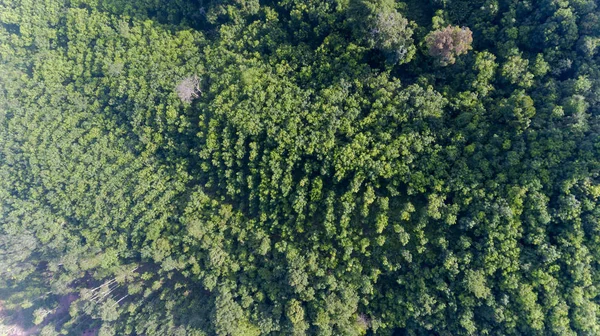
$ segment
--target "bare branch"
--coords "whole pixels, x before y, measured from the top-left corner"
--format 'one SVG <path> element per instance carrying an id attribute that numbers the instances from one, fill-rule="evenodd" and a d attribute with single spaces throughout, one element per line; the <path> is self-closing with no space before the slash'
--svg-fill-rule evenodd
<path id="1" fill-rule="evenodd" d="M 182 80 L 178 85 L 176 89 L 178 96 L 183 102 L 188 103 L 192 103 L 193 99 L 198 98 L 201 93 L 200 84 L 200 80 L 197 75 L 193 75 Z"/>

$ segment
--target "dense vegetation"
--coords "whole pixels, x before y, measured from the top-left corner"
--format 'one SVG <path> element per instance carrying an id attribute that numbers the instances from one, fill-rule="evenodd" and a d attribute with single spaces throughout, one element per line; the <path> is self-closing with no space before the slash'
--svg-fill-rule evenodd
<path id="1" fill-rule="evenodd" d="M 43 335 L 341 335 L 600 335 L 600 54 L 600 9 L 594 0 L 240 0 L 2 0 L 0 4 L 0 327 L 6 334 L 15 323 Z"/>

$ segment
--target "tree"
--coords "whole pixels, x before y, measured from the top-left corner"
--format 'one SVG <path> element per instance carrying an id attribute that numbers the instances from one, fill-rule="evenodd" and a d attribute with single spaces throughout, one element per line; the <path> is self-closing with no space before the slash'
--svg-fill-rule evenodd
<path id="1" fill-rule="evenodd" d="M 410 61 L 415 53 L 415 49 L 412 38 L 413 31 L 411 25 L 407 19 L 395 9 L 394 1 L 388 0 L 351 0 L 348 8 L 349 24 L 356 39 L 369 48 L 374 48 L 383 52 L 390 64 L 402 63 L 406 63 Z"/>
<path id="2" fill-rule="evenodd" d="M 517 90 L 511 94 L 510 98 L 503 100 L 500 106 L 500 110 L 511 126 L 515 127 L 518 131 L 522 131 L 528 128 L 531 122 L 531 118 L 535 115 L 536 111 L 533 100 L 522 90 Z"/>
<path id="3" fill-rule="evenodd" d="M 107 335 L 352 335 L 405 333 L 412 335 L 597 335 L 600 331 L 598 292 L 600 241 L 598 111 L 600 104 L 600 68 L 597 63 L 600 10 L 594 0 L 544 1 L 242 0 L 103 1 L 3 0 L 0 5 L 0 296 L 2 325 L 12 325 L 23 317 L 40 323 L 40 334 L 81 334 L 82 330 Z M 413 39 L 419 37 L 425 55 L 415 53 Z M 45 315 L 58 303 L 56 314 Z"/>
<path id="4" fill-rule="evenodd" d="M 585 36 L 581 38 L 580 39 L 577 44 L 577 48 L 585 57 L 589 58 L 593 58 L 597 51 L 597 49 L 600 44 L 600 38 L 591 36 Z"/>
<path id="5" fill-rule="evenodd" d="M 33 313 L 34 318 L 33 323 L 37 325 L 41 324 L 48 315 L 52 313 L 52 310 L 51 310 L 44 308 L 37 308 Z"/>
<path id="6" fill-rule="evenodd" d="M 523 58 L 519 55 L 514 55 L 509 57 L 505 64 L 503 65 L 501 70 L 501 74 L 510 84 L 517 85 L 524 88 L 527 88 L 533 85 L 533 81 L 534 75 L 528 71 L 529 60 Z"/>
<path id="7" fill-rule="evenodd" d="M 306 331 L 309 327 L 308 323 L 305 322 L 305 313 L 303 308 L 300 302 L 293 299 L 288 302 L 286 309 L 286 315 L 292 325 L 292 335 L 305 335 Z"/>
<path id="8" fill-rule="evenodd" d="M 461 27 L 449 25 L 447 27 L 430 32 L 425 38 L 425 43 L 428 49 L 429 55 L 437 59 L 439 63 L 443 66 L 454 64 L 456 61 L 456 57 L 465 54 L 472 49 L 471 44 L 473 42 L 472 31 L 467 27 Z"/>
<path id="9" fill-rule="evenodd" d="M 194 99 L 198 98 L 201 93 L 200 84 L 200 79 L 195 75 L 184 78 L 179 83 L 176 88 L 176 93 L 177 91 L 178 96 L 183 102 L 187 103 L 191 103 Z"/>

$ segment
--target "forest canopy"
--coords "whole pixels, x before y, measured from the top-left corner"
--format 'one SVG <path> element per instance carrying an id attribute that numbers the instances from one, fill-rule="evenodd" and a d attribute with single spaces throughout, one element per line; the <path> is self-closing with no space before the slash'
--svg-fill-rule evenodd
<path id="1" fill-rule="evenodd" d="M 0 4 L 0 335 L 323 335 L 600 335 L 600 28 L 600 8 L 595 0 L 170 0 L 3 0 Z"/>

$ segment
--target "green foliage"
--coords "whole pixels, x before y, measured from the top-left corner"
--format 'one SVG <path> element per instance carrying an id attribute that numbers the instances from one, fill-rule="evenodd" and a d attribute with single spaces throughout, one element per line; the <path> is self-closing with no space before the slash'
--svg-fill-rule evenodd
<path id="1" fill-rule="evenodd" d="M 393 1 L 389 0 L 281 1 L 231 0 L 214 1 L 96 0 L 10 0 L 0 3 L 0 247 L 0 324 L 35 328 L 41 335 L 80 334 L 91 330 L 101 335 L 350 335 L 403 333 L 414 335 L 593 335 L 600 334 L 598 294 L 600 247 L 600 69 L 597 56 L 600 11 L 594 1 Z"/>
<path id="2" fill-rule="evenodd" d="M 391 64 L 410 62 L 414 55 L 415 51 L 412 38 L 413 32 L 412 27 L 408 20 L 397 11 L 394 0 L 349 0 L 348 13 L 348 23 L 356 39 L 369 48 L 374 48 L 379 50 L 384 53 L 388 62 Z"/>

